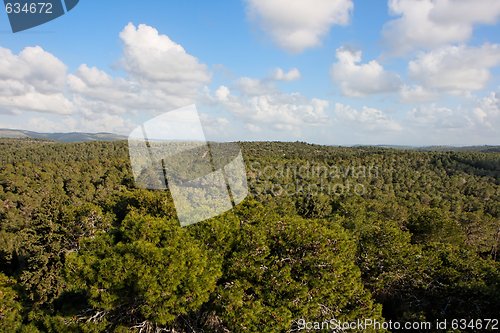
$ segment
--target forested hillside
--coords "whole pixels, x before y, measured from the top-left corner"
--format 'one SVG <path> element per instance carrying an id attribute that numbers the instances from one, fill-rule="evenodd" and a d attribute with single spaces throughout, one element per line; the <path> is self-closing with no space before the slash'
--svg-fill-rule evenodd
<path id="1" fill-rule="evenodd" d="M 298 328 L 298 319 L 310 321 L 371 319 L 400 321 L 497 318 L 500 310 L 500 152 L 430 152 L 361 147 L 353 148 L 329 147 L 298 143 L 241 143 L 251 193 L 236 209 L 207 221 L 181 228 L 169 192 L 135 188 L 125 142 L 58 143 L 26 139 L 0 139 L 0 332 L 287 332 Z M 479 331 L 473 327 L 461 331 Z"/>

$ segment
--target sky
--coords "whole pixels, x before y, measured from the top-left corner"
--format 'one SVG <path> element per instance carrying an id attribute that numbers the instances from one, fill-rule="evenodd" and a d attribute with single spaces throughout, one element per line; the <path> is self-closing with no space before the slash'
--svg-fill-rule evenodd
<path id="1" fill-rule="evenodd" d="M 198 108 L 207 139 L 221 141 L 253 141 L 258 140 L 301 141 L 331 145 L 375 144 L 411 145 L 500 145 L 500 0 L 251 0 L 185 1 L 127 0 L 114 1 L 80 0 L 79 5 L 65 15 L 43 25 L 22 32 L 12 33 L 5 10 L 0 10 L 0 127 L 46 132 L 109 132 L 127 135 L 137 126 L 160 114 L 193 104 Z"/>

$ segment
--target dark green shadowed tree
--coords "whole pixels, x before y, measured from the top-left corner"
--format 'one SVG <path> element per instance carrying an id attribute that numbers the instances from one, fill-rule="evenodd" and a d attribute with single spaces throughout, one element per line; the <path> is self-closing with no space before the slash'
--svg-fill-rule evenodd
<path id="1" fill-rule="evenodd" d="M 211 258 L 198 240 L 191 237 L 187 231 L 179 226 L 176 220 L 146 216 L 131 211 L 116 230 L 101 235 L 84 243 L 79 251 L 68 256 L 66 267 L 69 280 L 73 289 L 84 292 L 94 310 L 93 315 L 96 320 L 107 320 L 111 323 L 134 324 L 144 323 L 150 325 L 166 325 L 171 323 L 179 316 L 195 310 L 208 300 L 210 292 L 215 289 L 216 282 L 221 273 L 220 262 Z"/>

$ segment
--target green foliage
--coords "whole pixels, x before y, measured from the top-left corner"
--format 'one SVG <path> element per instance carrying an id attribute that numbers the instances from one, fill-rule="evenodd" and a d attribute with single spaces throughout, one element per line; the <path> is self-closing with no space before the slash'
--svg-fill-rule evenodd
<path id="1" fill-rule="evenodd" d="M 338 225 L 330 225 L 320 220 L 307 220 L 297 217 L 286 217 L 270 216 L 263 220 L 259 220 L 243 225 L 241 239 L 233 250 L 216 293 L 217 313 L 231 332 L 272 332 L 289 330 L 293 321 L 299 318 L 320 321 L 336 318 L 343 320 L 354 320 L 358 318 L 380 318 L 380 308 L 374 305 L 360 278 L 360 273 L 355 264 L 355 244 L 349 240 L 348 234 Z"/>
<path id="2" fill-rule="evenodd" d="M 146 216 L 131 212 L 122 222 L 120 227 L 106 234 L 100 235 L 84 243 L 79 251 L 68 256 L 66 266 L 70 283 L 75 290 L 84 291 L 88 296 L 90 304 L 95 308 L 107 312 L 115 312 L 125 320 L 151 321 L 162 325 L 170 323 L 179 315 L 198 309 L 208 298 L 211 291 L 215 289 L 215 284 L 221 273 L 216 261 L 212 260 L 196 239 L 190 237 L 187 231 L 178 226 L 176 221 Z"/>
<path id="3" fill-rule="evenodd" d="M 0 273 L 0 332 L 15 332 L 21 327 L 22 319 L 21 313 L 22 309 L 22 305 L 19 301 L 19 297 L 17 293 L 14 289 L 15 282 L 3 274 Z"/>
<path id="4" fill-rule="evenodd" d="M 494 149 L 475 151 L 406 151 L 367 147 L 347 148 L 276 142 L 242 143 L 251 195 L 233 210 L 204 222 L 184 228 L 179 227 L 173 202 L 169 191 L 152 191 L 135 188 L 130 168 L 126 142 L 93 142 L 82 144 L 63 144 L 33 140 L 0 140 L 0 332 L 153 332 L 162 330 L 220 332 L 286 332 L 297 327 L 297 320 L 322 321 L 331 319 L 352 320 L 366 318 L 396 321 L 495 317 L 500 307 L 500 273 L 498 249 L 500 242 L 500 153 Z"/>
<path id="5" fill-rule="evenodd" d="M 421 303 L 417 306 L 425 312 L 427 318 L 433 320 L 437 318 L 460 318 L 473 319 L 477 318 L 498 317 L 498 309 L 500 309 L 500 264 L 491 260 L 486 260 L 478 257 L 476 253 L 464 248 L 460 248 L 449 244 L 431 243 L 424 248 L 424 253 L 430 263 L 428 268 L 429 282 L 425 287 L 416 289 L 414 294 L 421 294 Z"/>
<path id="6" fill-rule="evenodd" d="M 464 237 L 458 223 L 449 219 L 443 212 L 435 208 L 430 209 L 425 209 L 420 212 L 417 212 L 412 215 L 407 225 L 408 228 L 412 235 L 412 240 L 416 243 L 426 243 L 434 241 L 438 241 L 446 243 L 450 243 L 460 244 L 464 242 Z"/>

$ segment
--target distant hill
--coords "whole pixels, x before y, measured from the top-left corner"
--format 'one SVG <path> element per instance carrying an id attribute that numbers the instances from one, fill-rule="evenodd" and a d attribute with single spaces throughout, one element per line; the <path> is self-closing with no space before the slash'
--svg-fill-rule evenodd
<path id="1" fill-rule="evenodd" d="M 418 150 L 423 151 L 435 151 L 439 152 L 446 151 L 452 151 L 465 152 L 469 151 L 482 152 L 500 152 L 500 146 L 486 145 L 482 146 L 466 146 L 462 147 L 444 146 L 436 146 L 424 147 L 418 148 Z"/>
<path id="2" fill-rule="evenodd" d="M 408 150 L 412 150 L 430 152 L 444 152 L 448 151 L 459 152 L 466 152 L 470 151 L 477 152 L 500 152 L 500 146 L 496 145 L 470 146 L 427 146 L 419 147 L 415 146 L 393 145 L 356 145 L 352 147 L 359 148 L 364 148 L 362 147 L 371 148 L 384 148 L 389 149 Z"/>
<path id="3" fill-rule="evenodd" d="M 12 129 L 0 129 L 0 138 L 17 138 L 19 139 L 26 138 L 46 140 L 61 142 L 78 142 L 101 141 L 112 141 L 127 140 L 126 136 L 109 133 L 84 133 L 80 132 L 60 133 L 42 133 L 24 130 Z M 464 152 L 470 151 L 481 152 L 500 152 L 500 145 L 468 146 L 459 147 L 453 146 L 429 146 L 421 147 L 401 145 L 375 145 L 353 145 L 352 148 L 378 148 L 404 150 L 430 151 L 441 152 L 447 151 Z M 295 142 L 295 144 L 302 144 L 311 145 L 304 142 Z M 268 144 L 271 142 L 265 142 Z"/>
<path id="4" fill-rule="evenodd" d="M 82 133 L 78 132 L 62 133 L 41 133 L 30 131 L 25 130 L 7 129 L 0 129 L 0 138 L 22 138 L 41 139 L 62 142 L 77 142 L 100 141 L 111 141 L 124 140 L 127 138 L 125 136 L 109 133 Z"/>

